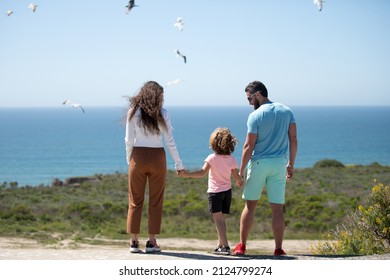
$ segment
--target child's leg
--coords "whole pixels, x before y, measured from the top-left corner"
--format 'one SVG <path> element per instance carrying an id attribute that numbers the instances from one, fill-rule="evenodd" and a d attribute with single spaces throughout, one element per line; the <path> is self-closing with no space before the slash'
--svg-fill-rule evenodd
<path id="1" fill-rule="evenodd" d="M 225 217 L 223 213 L 221 212 L 216 212 L 218 213 L 213 213 L 213 218 L 215 223 L 218 236 L 218 242 L 219 246 L 228 246 L 228 242 L 227 238 L 226 229 Z"/>

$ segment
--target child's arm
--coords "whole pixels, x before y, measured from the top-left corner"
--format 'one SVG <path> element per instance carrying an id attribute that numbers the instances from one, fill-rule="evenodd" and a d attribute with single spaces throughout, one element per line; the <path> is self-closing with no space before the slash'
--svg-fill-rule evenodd
<path id="1" fill-rule="evenodd" d="M 240 175 L 239 174 L 237 169 L 233 169 L 231 170 L 232 172 L 233 178 L 235 179 L 236 183 L 237 186 L 241 188 L 243 186 L 244 182 L 244 181 Z"/>
<path id="2" fill-rule="evenodd" d="M 182 170 L 179 174 L 180 177 L 185 178 L 203 178 L 207 173 L 208 175 L 209 168 L 210 170 L 210 165 L 206 162 L 205 162 L 201 170 L 196 171 L 192 172 L 187 172 L 186 170 Z"/>

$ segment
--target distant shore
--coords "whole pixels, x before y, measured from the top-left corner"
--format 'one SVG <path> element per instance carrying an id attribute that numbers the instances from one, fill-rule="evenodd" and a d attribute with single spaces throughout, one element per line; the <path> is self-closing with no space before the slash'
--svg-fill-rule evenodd
<path id="1" fill-rule="evenodd" d="M 97 178 L 104 176 L 109 176 L 117 174 L 127 175 L 127 172 L 116 171 L 109 173 L 103 173 L 88 175 L 80 175 L 70 176 L 66 178 L 62 179 L 55 177 L 52 179 L 50 183 L 46 184 L 43 183 L 39 184 L 26 184 L 22 185 L 17 181 L 0 181 L 0 187 L 1 184 L 9 186 L 25 187 L 48 186 L 77 186 L 85 182 L 96 182 Z M 367 165 L 359 164 L 349 164 L 344 166 L 370 166 L 377 165 L 383 167 L 390 167 L 389 165 L 380 164 L 376 162 L 372 162 L 371 164 L 365 164 Z M 304 167 L 296 168 L 296 170 L 310 169 L 314 167 L 315 165 L 311 167 Z M 335 160 L 331 160 L 326 159 L 316 162 L 318 163 L 326 161 L 332 161 L 338 163 L 340 163 Z M 168 172 L 176 173 L 176 169 L 167 169 Z M 195 168 L 188 168 L 188 170 L 195 170 Z M 343 165 L 342 163 L 339 164 Z"/>

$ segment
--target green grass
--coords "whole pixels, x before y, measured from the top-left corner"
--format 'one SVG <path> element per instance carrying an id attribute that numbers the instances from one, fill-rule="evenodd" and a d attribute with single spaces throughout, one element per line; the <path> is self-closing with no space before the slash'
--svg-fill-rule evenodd
<path id="1" fill-rule="evenodd" d="M 126 229 L 127 201 L 127 174 L 116 173 L 108 175 L 96 175 L 97 181 L 82 183 L 79 187 L 57 186 L 17 187 L 13 184 L 4 183 L 0 188 L 0 236 L 15 236 L 33 238 L 46 243 L 53 243 L 66 238 L 80 241 L 92 238 L 127 239 Z M 295 176 L 287 185 L 285 210 L 286 226 L 285 239 L 319 239 L 337 226 L 346 214 L 355 210 L 362 201 L 366 198 L 374 184 L 374 179 L 385 184 L 390 184 L 390 167 L 374 163 L 368 166 L 336 166 L 329 164 L 322 166 L 317 164 L 312 168 L 297 169 Z M 216 239 L 215 227 L 208 212 L 207 197 L 207 178 L 197 179 L 189 179 L 179 178 L 174 171 L 169 171 L 167 176 L 161 237 L 182 237 L 206 239 Z M 270 223 L 271 214 L 265 192 L 257 208 L 255 222 L 250 235 L 250 239 L 267 239 L 272 238 Z M 231 212 L 227 219 L 228 236 L 230 240 L 238 240 L 240 215 L 244 202 L 241 198 L 241 190 L 233 186 L 233 198 Z M 141 229 L 142 235 L 147 236 L 147 198 L 144 207 Z"/>

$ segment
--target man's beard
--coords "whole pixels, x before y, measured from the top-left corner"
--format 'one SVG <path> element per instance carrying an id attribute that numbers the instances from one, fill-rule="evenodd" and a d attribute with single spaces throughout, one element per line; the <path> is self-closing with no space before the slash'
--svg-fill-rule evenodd
<path id="1" fill-rule="evenodd" d="M 260 107 L 260 103 L 256 98 L 253 103 L 254 110 L 258 109 Z"/>

